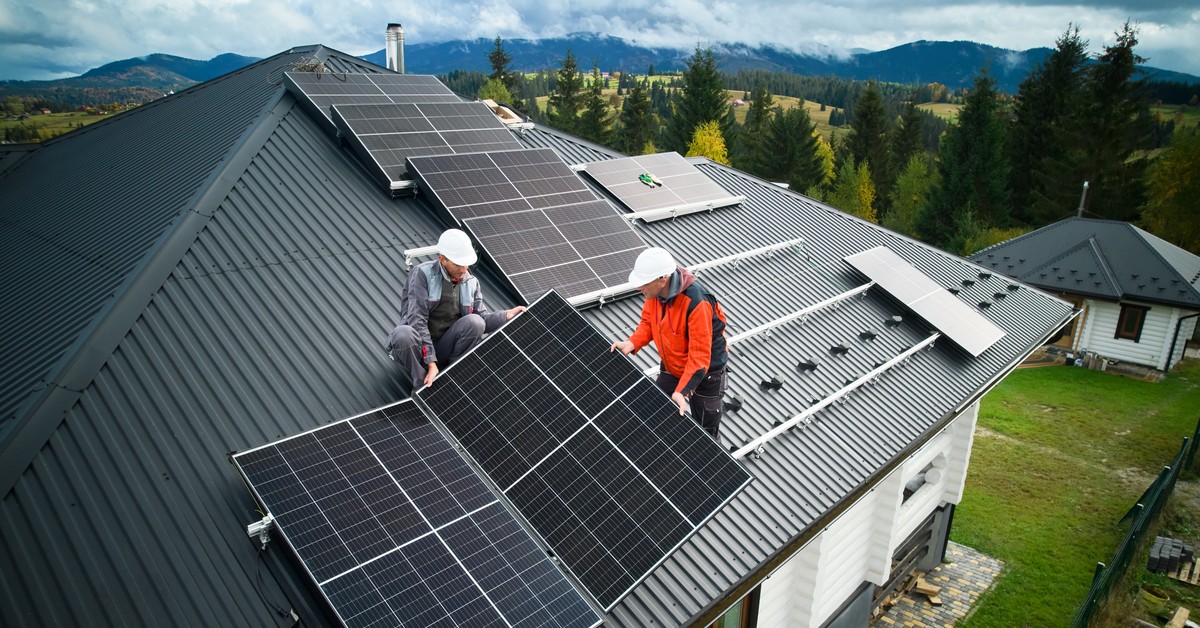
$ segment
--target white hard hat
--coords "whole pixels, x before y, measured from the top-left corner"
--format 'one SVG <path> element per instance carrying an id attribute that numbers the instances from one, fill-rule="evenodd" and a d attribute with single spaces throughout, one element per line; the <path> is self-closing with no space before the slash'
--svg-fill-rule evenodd
<path id="1" fill-rule="evenodd" d="M 437 244 L 437 252 L 453 263 L 464 266 L 469 266 L 475 264 L 477 260 L 477 256 L 469 237 L 466 233 L 458 229 L 449 229 L 442 233 Z"/>
<path id="2" fill-rule="evenodd" d="M 677 267 L 675 260 L 667 250 L 657 247 L 651 247 L 640 253 L 635 262 L 634 267 L 628 278 L 629 283 L 636 286 L 642 286 L 660 277 L 670 275 Z"/>

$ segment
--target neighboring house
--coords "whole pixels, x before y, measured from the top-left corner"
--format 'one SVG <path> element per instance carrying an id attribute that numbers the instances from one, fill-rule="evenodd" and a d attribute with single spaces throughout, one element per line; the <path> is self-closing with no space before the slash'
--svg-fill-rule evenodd
<path id="1" fill-rule="evenodd" d="M 1086 352 L 1094 357 L 1168 371 L 1183 358 L 1187 341 L 1192 337 L 1200 311 L 1200 258 L 1129 223 L 1076 217 L 1063 220 L 976 253 L 970 259 L 983 266 L 1061 296 L 1083 311 L 1053 344 L 1075 352 Z"/>
<path id="2" fill-rule="evenodd" d="M 422 195 L 391 197 L 346 146 L 281 84 L 281 73 L 316 57 L 333 73 L 385 71 L 346 54 L 318 46 L 297 48 L 49 141 L 0 153 L 0 240 L 4 367 L 0 375 L 0 624 L 11 626 L 273 626 L 333 624 L 326 607 L 278 537 L 262 551 L 245 527 L 262 517 L 227 456 L 394 402 L 407 394 L 404 375 L 384 354 L 379 342 L 397 321 L 407 268 L 404 250 L 431 245 L 446 225 Z M 603 618 L 607 625 L 674 625 L 722 620 L 722 625 L 864 626 L 876 604 L 914 569 L 930 569 L 941 561 L 954 509 L 962 495 L 980 399 L 1075 314 L 1067 302 L 754 177 L 701 159 L 691 162 L 730 193 L 747 197 L 740 205 L 635 226 L 645 241 L 670 248 L 685 265 L 718 262 L 699 275 L 725 306 L 731 336 L 774 323 L 838 296 L 852 296 L 737 344 L 732 358 L 728 410 L 721 445 L 735 449 L 817 404 L 832 403 L 741 461 L 754 480 Z M 883 245 L 970 305 L 998 297 L 981 313 L 1005 334 L 977 358 L 944 338 L 883 372 L 875 372 L 930 338 L 930 327 L 853 269 L 843 258 Z M 512 131 L 528 147 L 552 147 L 571 165 L 613 158 L 617 153 L 539 126 Z M 626 298 L 584 311 L 588 320 L 615 340 L 628 334 L 640 311 L 639 300 Z M 518 302 L 486 262 L 477 270 L 493 309 Z M 655 364 L 649 349 L 638 356 L 640 367 Z"/>

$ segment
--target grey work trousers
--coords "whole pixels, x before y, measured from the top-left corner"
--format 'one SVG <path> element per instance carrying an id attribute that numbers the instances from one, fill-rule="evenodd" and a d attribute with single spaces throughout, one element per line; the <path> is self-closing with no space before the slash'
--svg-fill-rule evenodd
<path id="1" fill-rule="evenodd" d="M 434 348 L 439 369 L 443 370 L 465 354 L 481 340 L 485 330 L 485 322 L 481 315 L 469 314 L 456 320 L 439 339 L 434 340 Z M 391 358 L 405 368 L 410 375 L 414 392 L 422 386 L 427 370 L 422 350 L 421 340 L 413 327 L 403 324 L 398 326 L 392 331 L 387 340 L 387 349 Z"/>
<path id="2" fill-rule="evenodd" d="M 688 398 L 693 420 L 715 440 L 719 442 L 719 429 L 723 408 L 723 398 L 726 388 L 726 371 L 724 367 L 718 370 L 707 372 L 701 382 Z M 665 370 L 661 370 L 656 379 L 656 384 L 666 395 L 671 395 L 678 385 L 679 379 Z"/>

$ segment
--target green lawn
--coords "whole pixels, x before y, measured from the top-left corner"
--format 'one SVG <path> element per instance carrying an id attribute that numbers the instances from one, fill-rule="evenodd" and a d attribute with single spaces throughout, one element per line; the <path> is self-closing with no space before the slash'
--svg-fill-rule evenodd
<path id="1" fill-rule="evenodd" d="M 1165 464 L 1177 453 L 1184 437 L 1191 436 L 1200 413 L 1200 363 L 1192 359 L 1179 367 L 1162 383 L 1150 383 L 1111 374 L 1061 366 L 1017 370 L 983 400 L 963 499 L 956 511 L 951 538 L 1006 562 L 1005 572 L 964 625 L 971 627 L 1006 626 L 1066 626 L 1091 585 L 1096 563 L 1108 561 L 1127 528 L 1117 524 Z"/>
<path id="2" fill-rule="evenodd" d="M 68 132 L 78 127 L 102 120 L 113 114 L 89 114 L 82 112 L 69 112 L 67 113 L 54 113 L 46 115 L 29 115 L 22 121 L 0 119 L 0 137 L 3 137 L 4 129 L 23 125 L 27 128 L 37 128 L 41 135 L 41 139 L 48 139 Z"/>

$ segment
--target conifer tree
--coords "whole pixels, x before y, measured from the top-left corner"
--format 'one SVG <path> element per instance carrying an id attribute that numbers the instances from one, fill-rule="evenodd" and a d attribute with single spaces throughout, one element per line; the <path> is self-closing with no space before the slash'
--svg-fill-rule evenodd
<path id="1" fill-rule="evenodd" d="M 872 222 L 878 222 L 874 204 L 876 193 L 868 163 L 855 164 L 854 160 L 850 159 L 844 162 L 840 168 L 832 189 L 826 198 L 826 203 L 845 212 Z"/>
<path id="2" fill-rule="evenodd" d="M 1061 219 L 1070 209 L 1070 202 L 1081 184 L 1066 166 L 1071 145 L 1078 145 L 1081 131 L 1079 123 L 1084 103 L 1083 94 L 1087 41 L 1080 38 L 1078 26 L 1071 25 L 1057 40 L 1055 50 L 1022 81 L 1016 96 L 1009 136 L 1009 151 L 1011 165 L 1010 186 L 1014 219 L 1029 225 L 1038 226 Z M 1065 174 L 1068 180 L 1060 180 L 1057 175 Z"/>
<path id="3" fill-rule="evenodd" d="M 883 172 L 888 152 L 887 136 L 889 131 L 888 117 L 878 85 L 874 81 L 870 81 L 855 105 L 851 122 L 851 131 L 847 140 L 850 153 L 856 163 L 866 163 L 874 174 Z"/>
<path id="4" fill-rule="evenodd" d="M 825 180 L 824 162 L 820 154 L 819 141 L 814 134 L 815 126 L 807 112 L 802 106 L 785 111 L 777 108 L 767 125 L 760 147 L 755 153 L 754 171 L 765 178 L 788 183 L 790 188 L 799 191 L 807 190 Z"/>
<path id="5" fill-rule="evenodd" d="M 882 226 L 912 237 L 918 237 L 917 220 L 922 210 L 928 204 L 931 194 L 936 187 L 937 177 L 931 154 L 921 152 L 914 154 L 896 180 L 891 192 L 890 211 L 882 220 Z"/>
<path id="6" fill-rule="evenodd" d="M 644 88 L 640 85 L 634 85 L 625 99 L 619 120 L 618 143 L 620 150 L 629 155 L 636 155 L 641 154 L 647 144 L 652 141 L 657 133 L 655 118 L 651 110 L 648 96 Z"/>
<path id="7" fill-rule="evenodd" d="M 508 100 L 498 101 L 509 104 L 518 110 L 524 110 L 525 103 L 517 97 L 521 75 L 510 70 L 512 58 L 504 49 L 502 39 L 497 35 L 494 44 L 494 48 L 488 56 L 492 71 L 488 79 L 499 81 L 503 84 L 509 95 Z"/>
<path id="8" fill-rule="evenodd" d="M 1200 130 L 1176 130 L 1169 147 L 1157 159 L 1150 169 L 1147 179 L 1147 204 L 1142 214 L 1142 220 L 1147 230 L 1162 238 L 1195 254 L 1200 255 L 1200 218 L 1197 211 L 1197 201 L 1200 197 Z"/>
<path id="9" fill-rule="evenodd" d="M 680 152 L 685 150 L 697 126 L 715 120 L 727 145 L 732 130 L 729 113 L 730 109 L 717 67 L 716 56 L 711 47 L 703 50 L 697 47 L 693 56 L 688 60 L 682 77 L 683 87 L 677 91 L 673 100 L 674 110 L 668 122 L 664 137 L 665 149 Z"/>
<path id="10" fill-rule="evenodd" d="M 760 84 L 754 88 L 749 100 L 746 118 L 738 134 L 737 150 L 735 151 L 734 162 L 740 168 L 752 174 L 760 174 L 756 169 L 761 160 L 759 153 L 763 150 L 767 130 L 771 120 L 774 103 L 773 98 L 765 86 Z"/>
<path id="11" fill-rule="evenodd" d="M 604 86 L 598 66 L 594 66 L 591 76 L 591 81 L 584 110 L 579 119 L 578 134 L 584 138 L 605 146 L 609 141 L 611 117 L 608 102 L 603 93 Z"/>
<path id="12" fill-rule="evenodd" d="M 930 202 L 918 218 L 918 231 L 925 241 L 947 250 L 959 251 L 964 241 L 978 229 L 1008 226 L 1009 215 L 1007 183 L 1009 168 L 1004 150 L 1004 122 L 994 80 L 986 71 L 977 76 L 956 123 L 946 133 L 939 152 L 939 175 L 942 185 L 935 190 Z"/>
<path id="13" fill-rule="evenodd" d="M 576 132 L 579 124 L 579 111 L 583 103 L 583 78 L 572 51 L 568 48 L 562 66 L 557 73 L 557 84 L 555 90 L 549 95 L 547 116 L 552 126 L 560 130 L 570 133 Z"/>

